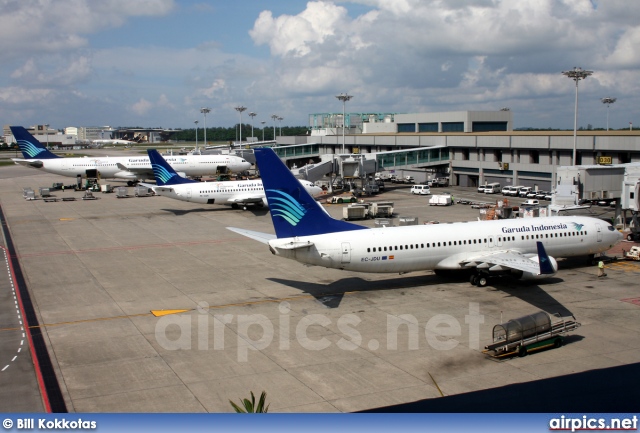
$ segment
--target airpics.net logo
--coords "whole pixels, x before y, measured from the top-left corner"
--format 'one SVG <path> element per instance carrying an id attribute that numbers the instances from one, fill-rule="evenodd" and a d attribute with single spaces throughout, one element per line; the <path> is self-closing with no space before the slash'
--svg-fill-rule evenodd
<path id="1" fill-rule="evenodd" d="M 183 350 L 236 350 L 237 362 L 248 362 L 251 352 L 281 350 L 279 351 L 298 350 L 318 351 L 339 349 L 344 351 L 367 350 L 373 352 L 381 351 L 418 350 L 426 345 L 432 349 L 444 351 L 451 350 L 466 342 L 472 350 L 480 350 L 480 325 L 485 322 L 478 303 L 469 303 L 468 313 L 459 319 L 447 314 L 437 314 L 421 320 L 411 314 L 387 314 L 383 318 L 376 318 L 374 327 L 368 319 L 352 313 L 343 314 L 338 317 L 331 314 L 299 314 L 293 311 L 288 301 L 279 302 L 276 310 L 264 310 L 266 314 L 214 314 L 207 302 L 200 302 L 193 314 L 186 314 L 188 309 L 177 314 L 168 314 L 160 317 L 156 323 L 154 337 L 159 346 L 168 351 Z M 381 319 L 386 323 L 385 331 L 378 328 Z M 374 328 L 375 336 L 370 335 Z"/>
<path id="2" fill-rule="evenodd" d="M 152 168 L 154 175 L 164 183 L 167 183 L 171 178 L 175 176 L 175 174 L 171 173 L 170 173 L 163 167 L 157 164 L 152 164 Z"/>
<path id="3" fill-rule="evenodd" d="M 269 199 L 271 212 L 273 217 L 280 217 L 287 221 L 290 225 L 295 226 L 302 220 L 307 211 L 303 208 L 301 204 L 290 195 L 282 191 L 270 189 L 265 191 Z"/>
<path id="4" fill-rule="evenodd" d="M 22 152 L 26 153 L 28 155 L 32 158 L 45 151 L 45 149 L 40 148 L 36 146 L 32 143 L 28 141 L 24 140 L 19 140 L 18 144 Z"/>

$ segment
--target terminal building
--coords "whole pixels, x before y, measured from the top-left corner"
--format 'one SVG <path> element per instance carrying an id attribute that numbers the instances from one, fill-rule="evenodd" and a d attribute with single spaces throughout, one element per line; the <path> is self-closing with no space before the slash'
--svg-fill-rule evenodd
<path id="1" fill-rule="evenodd" d="M 476 111 L 404 114 L 390 113 L 347 113 L 344 120 L 341 113 L 310 114 L 311 135 L 294 137 L 282 136 L 277 138 L 279 156 L 290 165 L 304 165 L 311 159 L 320 160 L 334 157 L 347 158 L 346 155 L 361 154 L 367 159 L 375 159 L 379 170 L 388 170 L 400 175 L 410 175 L 418 182 L 437 177 L 448 177 L 451 185 L 473 187 L 498 181 L 501 185 L 516 185 L 529 186 L 543 190 L 553 190 L 555 168 L 561 166 L 573 165 L 574 131 L 514 131 L 512 112 L 507 109 L 496 111 Z M 640 161 L 640 130 L 626 131 L 577 131 L 575 165 L 590 165 L 605 161 L 615 165 Z"/>

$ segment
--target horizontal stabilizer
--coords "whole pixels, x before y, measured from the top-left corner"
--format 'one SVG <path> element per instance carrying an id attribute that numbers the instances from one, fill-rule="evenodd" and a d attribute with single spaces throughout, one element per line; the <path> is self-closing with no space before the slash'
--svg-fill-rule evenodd
<path id="1" fill-rule="evenodd" d="M 227 229 L 234 232 L 265 244 L 269 244 L 269 241 L 277 238 L 275 234 L 271 234 L 253 231 L 237 228 L 231 227 L 227 227 Z"/>

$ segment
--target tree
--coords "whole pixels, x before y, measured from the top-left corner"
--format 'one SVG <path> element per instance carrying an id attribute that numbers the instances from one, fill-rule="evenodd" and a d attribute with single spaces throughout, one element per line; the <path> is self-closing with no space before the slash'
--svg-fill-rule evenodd
<path id="1" fill-rule="evenodd" d="M 269 408 L 269 404 L 265 407 L 266 396 L 266 392 L 263 391 L 256 407 L 255 401 L 255 397 L 252 391 L 251 394 L 251 400 L 247 399 L 241 399 L 242 407 L 230 400 L 229 401 L 232 406 L 237 413 L 267 413 Z"/>

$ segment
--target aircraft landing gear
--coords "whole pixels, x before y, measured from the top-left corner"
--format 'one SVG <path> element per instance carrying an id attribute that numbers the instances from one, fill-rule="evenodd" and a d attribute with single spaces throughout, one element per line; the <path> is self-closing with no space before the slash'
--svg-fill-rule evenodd
<path id="1" fill-rule="evenodd" d="M 479 287 L 483 287 L 487 286 L 488 282 L 488 276 L 484 274 L 480 273 L 474 273 L 470 278 L 470 282 L 471 284 Z"/>
<path id="2" fill-rule="evenodd" d="M 231 205 L 232 209 L 237 209 L 239 208 L 238 204 L 234 203 Z"/>

